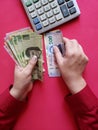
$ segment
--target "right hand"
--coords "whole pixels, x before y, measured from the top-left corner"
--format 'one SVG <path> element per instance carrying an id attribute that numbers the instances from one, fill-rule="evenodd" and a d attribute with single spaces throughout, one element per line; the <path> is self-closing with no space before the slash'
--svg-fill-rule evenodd
<path id="1" fill-rule="evenodd" d="M 63 38 L 65 45 L 65 56 L 62 56 L 61 52 L 59 50 L 55 45 L 54 50 L 54 51 L 57 63 L 60 70 L 63 78 L 68 87 L 68 89 L 72 92 L 70 93 L 74 94 L 78 92 L 84 88 L 86 86 L 86 82 L 82 76 L 82 74 L 86 66 L 88 61 L 88 57 L 85 54 L 82 48 L 79 43 L 75 40 L 70 40 L 66 38 Z"/>
<path id="2" fill-rule="evenodd" d="M 32 71 L 33 71 L 37 61 L 37 57 L 35 56 L 33 56 L 33 57 L 29 62 L 27 66 L 25 68 L 18 66 L 15 67 L 14 82 L 13 86 L 10 91 L 10 94 L 14 97 L 19 100 L 25 100 L 25 99 L 30 91 L 31 91 L 33 86 L 32 79 Z"/>

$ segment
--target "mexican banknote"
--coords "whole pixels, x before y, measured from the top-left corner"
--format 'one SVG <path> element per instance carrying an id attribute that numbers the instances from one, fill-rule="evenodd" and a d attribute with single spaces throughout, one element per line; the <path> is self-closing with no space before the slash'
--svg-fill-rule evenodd
<path id="1" fill-rule="evenodd" d="M 38 61 L 33 72 L 32 76 L 32 80 L 37 80 L 37 79 L 42 81 L 43 79 L 43 63 L 42 50 L 43 52 L 42 47 L 42 36 L 32 31 L 33 30 L 29 28 L 25 28 L 25 29 L 18 30 L 10 33 L 7 33 L 5 39 L 4 37 L 5 42 L 4 43 L 4 47 L 16 63 L 17 64 L 23 67 L 25 67 L 28 63 L 31 58 L 35 55 L 37 56 L 38 60 Z"/>
<path id="2" fill-rule="evenodd" d="M 60 30 L 56 30 L 54 31 L 53 31 L 45 33 L 44 37 L 46 52 L 46 57 L 47 61 L 48 71 L 49 77 L 59 77 L 61 75 L 59 69 L 55 60 L 53 48 L 53 46 L 57 46 L 61 52 L 64 57 L 65 51 L 65 47 L 64 46 L 62 32 Z"/>

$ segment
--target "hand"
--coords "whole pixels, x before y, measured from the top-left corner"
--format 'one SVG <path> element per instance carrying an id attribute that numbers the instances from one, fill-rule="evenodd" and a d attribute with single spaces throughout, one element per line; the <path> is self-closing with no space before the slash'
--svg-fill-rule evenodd
<path id="1" fill-rule="evenodd" d="M 63 38 L 65 46 L 65 56 L 62 56 L 62 55 L 59 50 L 55 45 L 54 50 L 54 51 L 57 63 L 60 70 L 63 78 L 65 82 L 72 94 L 74 94 L 78 92 L 83 89 L 86 85 L 86 82 L 82 76 L 82 74 L 85 68 L 88 61 L 88 57 L 85 54 L 82 48 L 76 40 L 70 40 L 66 38 Z"/>
<path id="2" fill-rule="evenodd" d="M 31 80 L 32 80 L 32 72 L 35 66 L 37 61 L 37 57 L 36 56 L 32 56 L 34 57 L 29 61 L 28 65 L 24 68 L 17 66 L 15 67 L 14 78 L 14 82 L 13 86 L 10 91 L 10 94 L 17 99 L 22 100 L 24 100 L 26 97 L 29 91 L 30 92 L 32 90 L 33 84 Z"/>

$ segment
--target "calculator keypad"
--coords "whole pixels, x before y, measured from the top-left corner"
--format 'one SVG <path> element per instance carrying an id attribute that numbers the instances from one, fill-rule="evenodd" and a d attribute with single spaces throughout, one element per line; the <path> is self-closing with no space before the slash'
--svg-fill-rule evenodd
<path id="1" fill-rule="evenodd" d="M 52 28 L 64 23 L 76 17 L 80 14 L 80 11 L 76 2 L 76 0 L 22 0 L 22 2 L 24 6 L 31 23 L 35 31 L 39 33 L 42 33 L 48 30 L 52 29 Z"/>

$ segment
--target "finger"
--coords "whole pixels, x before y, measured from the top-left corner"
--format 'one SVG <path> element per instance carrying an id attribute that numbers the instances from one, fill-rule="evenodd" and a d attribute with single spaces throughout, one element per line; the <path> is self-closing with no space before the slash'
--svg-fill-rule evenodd
<path id="1" fill-rule="evenodd" d="M 57 63 L 60 64 L 63 58 L 63 57 L 57 46 L 54 46 L 53 49 L 54 49 L 54 53 Z"/>
<path id="2" fill-rule="evenodd" d="M 69 39 L 65 37 L 63 37 L 63 40 L 65 44 L 65 49 L 67 45 L 68 47 L 72 48 L 73 47 L 73 43 L 72 40 Z"/>
<path id="3" fill-rule="evenodd" d="M 17 70 L 18 71 L 22 71 L 23 69 L 21 66 L 17 65 L 15 65 L 15 72 Z"/>
<path id="4" fill-rule="evenodd" d="M 43 72 L 44 74 L 45 70 L 43 67 Z"/>
<path id="5" fill-rule="evenodd" d="M 63 40 L 65 44 L 66 55 L 64 56 L 66 57 L 72 54 L 73 52 L 74 49 L 75 51 L 75 46 L 72 41 L 72 40 L 69 39 L 65 37 L 63 37 Z"/>
<path id="6" fill-rule="evenodd" d="M 64 44 L 65 43 L 69 41 L 71 40 L 65 37 L 63 37 Z"/>
<path id="7" fill-rule="evenodd" d="M 25 71 L 29 74 L 27 75 L 31 74 L 36 64 L 37 60 L 37 56 L 34 55 L 30 61 L 29 62 L 27 66 L 26 66 L 24 71 Z"/>
<path id="8" fill-rule="evenodd" d="M 45 62 L 43 59 L 42 63 L 44 64 Z"/>
<path id="9" fill-rule="evenodd" d="M 79 43 L 79 47 L 81 51 L 81 52 L 84 56 L 87 63 L 89 60 L 89 59 L 85 53 L 81 45 Z"/>
<path id="10" fill-rule="evenodd" d="M 84 51 L 84 50 L 80 44 L 79 43 L 79 47 L 81 51 L 84 55 L 86 55 Z"/>

